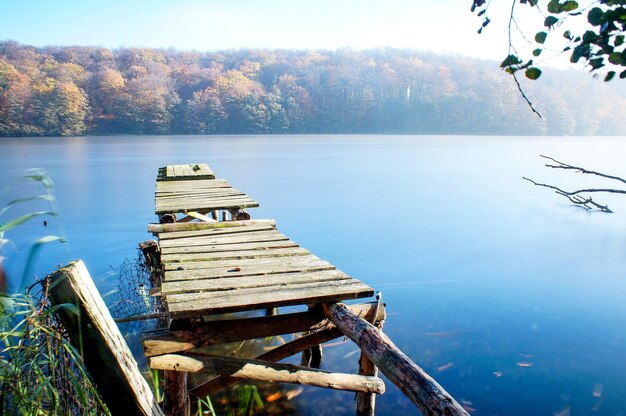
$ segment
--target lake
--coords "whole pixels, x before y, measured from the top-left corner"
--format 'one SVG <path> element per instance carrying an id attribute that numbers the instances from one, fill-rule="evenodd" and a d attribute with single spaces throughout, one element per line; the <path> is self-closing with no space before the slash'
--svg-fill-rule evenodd
<path id="1" fill-rule="evenodd" d="M 104 294 L 116 289 L 116 269 L 126 259 L 135 259 L 137 243 L 150 238 L 146 225 L 154 220 L 154 180 L 158 167 L 178 163 L 208 163 L 218 175 L 259 201 L 260 208 L 249 210 L 254 218 L 276 218 L 278 229 L 309 250 L 382 292 L 389 313 L 384 332 L 408 355 L 434 377 L 474 415 L 626 415 L 626 196 L 595 197 L 617 213 L 585 212 L 548 190 L 531 185 L 523 176 L 567 188 L 617 186 L 609 181 L 543 167 L 542 153 L 566 162 L 626 177 L 626 138 L 494 137 L 435 136 L 346 136 L 191 136 L 0 139 L 1 206 L 16 197 L 41 193 L 41 185 L 19 181 L 28 168 L 44 167 L 54 180 L 60 218 L 30 220 L 22 229 L 6 235 L 14 244 L 4 246 L 8 276 L 16 283 L 30 247 L 38 236 L 59 233 L 57 225 L 63 225 L 69 242 L 67 249 L 55 243 L 44 247 L 33 272 L 41 277 L 71 259 L 83 259 Z M 308 388 L 293 400 L 301 415 L 354 415 L 354 394 Z M 345 343 L 325 349 L 324 368 L 355 372 L 358 357 L 355 346 Z M 389 381 L 386 394 L 377 399 L 378 415 L 419 414 Z M 23 207 L 13 206 L 0 219 L 2 223 L 24 212 L 50 208 L 40 201 Z"/>

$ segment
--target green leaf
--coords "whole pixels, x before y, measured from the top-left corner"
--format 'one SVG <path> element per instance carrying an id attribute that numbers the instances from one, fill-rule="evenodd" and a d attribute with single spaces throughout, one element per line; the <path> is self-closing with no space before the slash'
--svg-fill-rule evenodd
<path id="1" fill-rule="evenodd" d="M 531 68 L 526 69 L 525 73 L 526 77 L 532 80 L 535 80 L 539 78 L 542 72 L 539 68 L 533 67 L 529 67 Z"/>
<path id="2" fill-rule="evenodd" d="M 42 215 L 46 215 L 57 216 L 56 212 L 44 211 L 36 212 L 26 214 L 16 219 L 4 224 L 0 224 L 0 232 L 4 232 L 16 227 L 24 223 L 34 217 Z"/>
<path id="3" fill-rule="evenodd" d="M 569 40 L 572 40 L 571 32 L 568 30 L 567 30 L 563 33 L 563 37 Z"/>
<path id="4" fill-rule="evenodd" d="M 579 6 L 578 2 L 574 1 L 565 1 L 560 7 L 560 12 L 570 12 L 576 10 Z"/>
<path id="5" fill-rule="evenodd" d="M 547 33 L 545 32 L 537 32 L 535 36 L 535 41 L 540 44 L 543 44 L 545 41 L 547 37 Z"/>
<path id="6" fill-rule="evenodd" d="M 614 77 L 616 74 L 616 72 L 614 71 L 609 71 L 605 77 L 604 81 L 607 82 L 614 78 Z"/>
<path id="7" fill-rule="evenodd" d="M 550 28 L 556 24 L 559 20 L 559 19 L 554 16 L 547 16 L 544 22 L 544 26 Z"/>
<path id="8" fill-rule="evenodd" d="M 596 58 L 589 60 L 589 64 L 591 65 L 593 71 L 594 70 L 598 69 L 604 66 L 604 58 L 603 58 L 599 57 L 601 58 Z"/>
<path id="9" fill-rule="evenodd" d="M 591 43 L 595 42 L 598 37 L 598 34 L 590 30 L 589 30 L 585 32 L 582 39 L 583 43 Z"/>
<path id="10" fill-rule="evenodd" d="M 620 52 L 613 52 L 615 53 L 611 53 L 608 58 L 609 62 L 616 65 L 623 65 L 624 63 L 624 58 Z"/>
<path id="11" fill-rule="evenodd" d="M 510 67 L 512 66 L 521 64 L 523 62 L 515 55 L 510 55 L 501 63 L 500 67 L 503 68 Z"/>
<path id="12" fill-rule="evenodd" d="M 23 274 L 21 283 L 19 289 L 23 288 L 26 284 L 28 277 L 30 274 L 38 254 L 43 245 L 56 241 L 63 243 L 67 242 L 61 237 L 49 235 L 41 238 L 36 241 L 30 249 Z"/>
<path id="13" fill-rule="evenodd" d="M 600 26 L 604 21 L 604 12 L 598 7 L 594 7 L 596 8 L 591 9 L 588 14 L 587 17 L 588 22 L 593 26 Z"/>
<path id="14" fill-rule="evenodd" d="M 615 37 L 614 44 L 616 47 L 621 46 L 624 42 L 625 35 L 619 35 Z"/>
<path id="15" fill-rule="evenodd" d="M 534 50 L 533 49 L 533 53 L 532 51 L 533 56 L 537 57 L 538 56 L 542 53 L 542 49 L 538 48 Z"/>
<path id="16" fill-rule="evenodd" d="M 561 6 L 558 0 L 552 0 L 548 3 L 547 7 L 549 12 L 555 14 L 560 12 L 560 6 Z"/>
<path id="17" fill-rule="evenodd" d="M 44 200 L 51 201 L 54 199 L 49 195 L 39 195 L 41 196 L 28 197 L 16 199 L 10 202 L 0 210 L 0 215 L 4 214 L 10 207 L 16 204 L 36 200 Z"/>
<path id="18" fill-rule="evenodd" d="M 621 72 L 619 76 L 621 78 L 619 79 L 623 79 L 626 78 L 626 70 L 625 70 Z"/>

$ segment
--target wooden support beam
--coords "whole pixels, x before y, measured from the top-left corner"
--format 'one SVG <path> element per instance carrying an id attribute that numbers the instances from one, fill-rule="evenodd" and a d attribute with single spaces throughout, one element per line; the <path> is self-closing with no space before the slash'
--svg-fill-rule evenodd
<path id="1" fill-rule="evenodd" d="M 201 230 L 232 227 L 251 225 L 270 225 L 275 228 L 276 224 L 275 220 L 267 219 L 260 219 L 258 220 L 236 221 L 201 223 L 181 223 L 159 224 L 148 224 L 148 232 L 154 233 L 158 233 L 178 231 L 184 231 Z"/>
<path id="2" fill-rule="evenodd" d="M 145 333 L 143 339 L 144 355 L 151 356 L 183 351 L 205 346 L 246 340 L 293 333 L 316 330 L 331 326 L 320 309 L 313 309 L 305 312 L 250 318 L 223 320 L 195 323 L 193 329 L 185 330 L 159 330 Z M 377 302 L 364 303 L 348 306 L 355 314 L 371 321 L 381 321 L 385 319 L 385 310 L 383 306 L 377 310 Z"/>
<path id="3" fill-rule="evenodd" d="M 322 304 L 324 313 L 332 323 L 361 348 L 361 350 L 382 372 L 392 382 L 413 402 L 424 416 L 438 416 L 442 415 L 459 416 L 469 416 L 459 403 L 422 369 L 397 348 L 389 338 L 377 328 L 362 318 L 352 313 L 346 305 L 341 303 Z"/>
<path id="4" fill-rule="evenodd" d="M 150 358 L 150 367 L 162 370 L 196 372 L 202 369 L 206 369 L 219 374 L 227 374 L 234 378 L 264 381 L 289 383 L 316 386 L 340 390 L 381 394 L 386 390 L 383 381 L 376 377 L 372 377 L 310 369 L 306 367 L 296 366 L 288 364 L 280 364 L 254 359 L 249 359 L 196 353 L 192 356 L 169 354 Z"/>
<path id="5" fill-rule="evenodd" d="M 59 306 L 55 311 L 67 331 L 74 346 L 82 355 L 86 367 L 96 384 L 98 391 L 113 415 L 163 415 L 146 381 L 140 371 L 127 345 L 82 261 L 76 261 L 50 275 L 49 295 L 52 306 Z M 77 309 L 71 309 L 62 305 L 75 305 Z"/>
<path id="6" fill-rule="evenodd" d="M 256 359 L 267 361 L 276 362 L 299 353 L 312 347 L 330 341 L 343 335 L 336 327 L 328 329 L 323 329 L 297 339 L 277 347 L 270 351 L 256 357 Z M 214 378 L 204 383 L 194 387 L 189 391 L 190 395 L 203 398 L 234 384 L 242 380 L 225 375 Z"/>
<path id="7" fill-rule="evenodd" d="M 209 222 L 212 223 L 217 221 L 211 218 L 205 215 L 198 212 L 192 211 L 186 212 L 186 214 L 190 217 L 206 222 Z"/>
<path id="8" fill-rule="evenodd" d="M 187 389 L 188 372 L 169 371 L 165 371 L 164 394 L 164 410 L 166 416 L 188 416 L 189 414 L 190 404 Z"/>

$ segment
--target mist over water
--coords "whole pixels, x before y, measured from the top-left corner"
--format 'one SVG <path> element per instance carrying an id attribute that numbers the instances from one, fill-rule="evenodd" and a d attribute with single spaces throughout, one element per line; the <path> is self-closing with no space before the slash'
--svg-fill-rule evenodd
<path id="1" fill-rule="evenodd" d="M 476 415 L 626 415 L 626 303 L 626 198 L 597 196 L 593 199 L 609 205 L 616 214 L 589 213 L 569 205 L 566 200 L 522 180 L 523 176 L 568 189 L 618 185 L 601 179 L 545 168 L 539 154 L 626 178 L 626 138 L 567 138 L 431 136 L 123 136 L 0 140 L 0 163 L 4 172 L 0 187 L 0 207 L 16 197 L 43 193 L 36 185 L 18 181 L 28 168 L 44 167 L 54 179 L 60 214 L 69 242 L 69 254 L 59 246 L 45 246 L 34 272 L 40 277 L 70 260 L 82 258 L 105 295 L 116 287 L 114 268 L 135 255 L 138 242 L 151 238 L 145 227 L 154 220 L 154 180 L 159 166 L 182 163 L 208 163 L 218 175 L 260 202 L 260 209 L 249 209 L 253 218 L 276 218 L 278 229 L 312 252 L 383 293 L 388 312 L 385 331 L 400 348 Z M 36 238 L 57 232 L 55 217 L 44 227 L 40 218 L 5 236 L 14 242 L 3 251 L 10 280 L 20 275 L 28 250 Z M 354 414 L 353 394 L 309 388 L 295 399 L 303 414 Z M 353 345 L 346 343 L 325 349 L 324 368 L 339 371 L 355 371 L 358 358 Z M 379 415 L 418 414 L 409 401 L 387 382 L 387 393 L 376 400 Z M 7 211 L 0 222 L 34 210 L 49 208 L 43 202 Z"/>

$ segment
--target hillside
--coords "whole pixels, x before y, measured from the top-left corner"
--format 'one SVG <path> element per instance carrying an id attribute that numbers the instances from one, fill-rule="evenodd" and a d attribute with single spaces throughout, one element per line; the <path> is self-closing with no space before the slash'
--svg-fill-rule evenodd
<path id="1" fill-rule="evenodd" d="M 173 50 L 129 49 L 112 50 L 95 47 L 57 47 L 37 48 L 6 40 L 0 43 L 0 136 L 58 136 L 98 134 L 257 134 L 312 133 L 471 134 L 549 135 L 625 135 L 626 103 L 623 86 L 594 80 L 588 74 L 547 70 L 539 81 L 524 83 L 528 94 L 543 115 L 541 119 L 533 115 L 521 98 L 511 78 L 501 71 L 497 62 L 398 49 L 318 51 L 288 50 L 239 50 L 205 53 Z"/>

